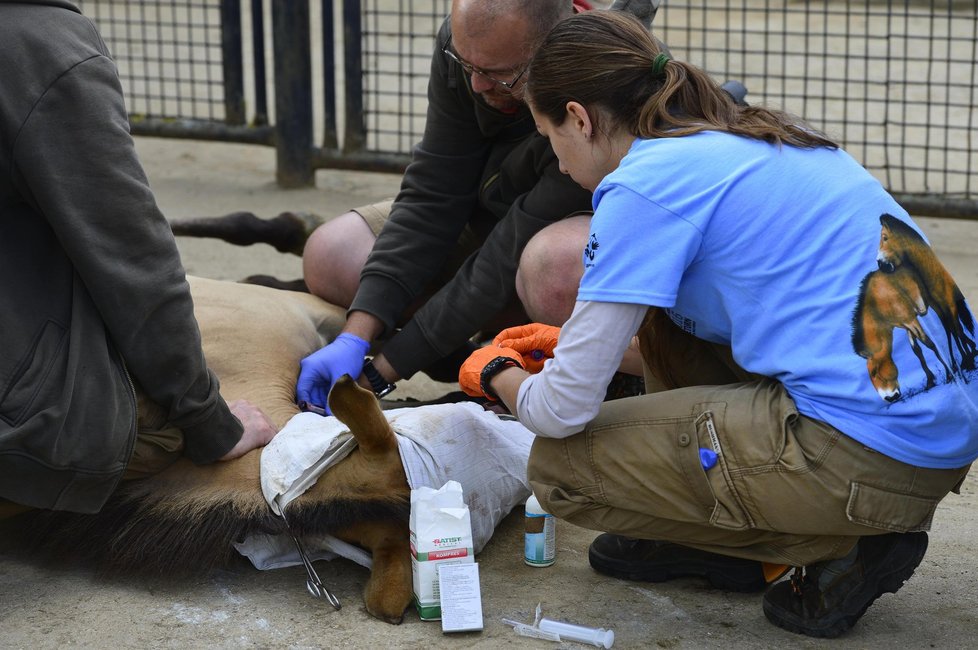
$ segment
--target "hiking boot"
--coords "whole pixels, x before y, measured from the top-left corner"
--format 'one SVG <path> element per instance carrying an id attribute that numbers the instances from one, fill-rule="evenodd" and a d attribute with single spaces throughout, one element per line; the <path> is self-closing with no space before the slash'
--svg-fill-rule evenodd
<path id="1" fill-rule="evenodd" d="M 878 597 L 885 593 L 896 593 L 912 575 L 924 556 L 929 538 L 924 531 L 906 534 L 896 533 L 863 537 L 846 557 L 814 564 L 804 569 L 798 568 L 789 580 L 774 585 L 764 596 L 764 613 L 772 623 L 789 631 L 815 637 L 834 638 L 851 628 Z"/>
<path id="2" fill-rule="evenodd" d="M 663 582 L 671 579 L 690 576 L 705 577 L 713 587 L 730 591 L 745 592 L 762 590 L 767 583 L 761 562 L 726 556 L 664 541 L 635 539 L 604 532 L 596 538 L 589 547 L 589 562 L 596 571 L 620 579 L 650 582 Z"/>

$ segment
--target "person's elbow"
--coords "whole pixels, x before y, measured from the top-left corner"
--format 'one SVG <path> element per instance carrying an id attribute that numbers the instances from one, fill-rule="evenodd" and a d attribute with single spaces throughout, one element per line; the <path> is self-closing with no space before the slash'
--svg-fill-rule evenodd
<path id="1" fill-rule="evenodd" d="M 528 395 L 521 391 L 517 404 L 517 416 L 521 423 L 540 437 L 560 439 L 569 437 L 583 431 L 596 414 L 592 409 L 549 394 L 540 400 L 530 400 Z"/>

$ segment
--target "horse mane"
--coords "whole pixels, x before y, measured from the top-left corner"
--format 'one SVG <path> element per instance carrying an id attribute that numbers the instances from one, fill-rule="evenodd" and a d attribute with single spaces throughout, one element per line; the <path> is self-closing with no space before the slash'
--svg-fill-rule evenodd
<path id="1" fill-rule="evenodd" d="M 276 534 L 285 532 L 283 520 L 270 511 L 256 482 L 249 486 L 211 480 L 204 484 L 192 481 L 175 489 L 172 483 L 165 480 L 169 472 L 164 472 L 160 481 L 153 477 L 124 483 L 96 515 L 53 511 L 30 511 L 3 522 L 4 535 L 17 545 L 48 560 L 93 566 L 104 575 L 130 574 L 181 577 L 203 573 L 232 563 L 239 556 L 232 546 L 252 533 Z M 347 497 L 299 498 L 289 506 L 289 521 L 296 535 L 333 534 L 356 523 L 398 520 L 407 524 L 410 505 L 403 496 L 394 495 L 388 499 L 359 500 Z M 178 461 L 180 476 L 196 470 L 200 475 L 214 477 L 207 467 L 196 467 L 187 461 Z"/>
<path id="2" fill-rule="evenodd" d="M 865 331 L 863 325 L 862 317 L 865 307 L 867 292 L 867 286 L 874 272 L 870 272 L 865 275 L 861 282 L 856 305 L 853 311 L 851 322 L 851 340 L 853 348 L 857 355 L 865 358 L 870 354 L 866 346 Z"/>

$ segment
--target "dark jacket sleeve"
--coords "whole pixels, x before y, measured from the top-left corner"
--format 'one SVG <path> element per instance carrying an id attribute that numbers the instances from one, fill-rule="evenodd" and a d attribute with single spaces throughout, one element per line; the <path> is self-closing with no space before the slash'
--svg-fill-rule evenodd
<path id="1" fill-rule="evenodd" d="M 449 35 L 447 20 L 440 33 L 432 59 L 428 88 L 428 105 L 425 130 L 421 141 L 415 148 L 387 222 L 377 239 L 361 274 L 360 285 L 351 309 L 369 312 L 382 320 L 388 334 L 410 302 L 422 293 L 443 266 L 477 205 L 479 185 L 489 153 L 491 143 L 479 128 L 471 95 L 464 88 L 464 79 L 449 78 L 449 64 L 440 49 Z"/>
<path id="2" fill-rule="evenodd" d="M 559 171 L 558 164 L 547 140 L 534 134 L 530 136 L 506 158 L 497 182 L 511 187 L 498 189 L 503 195 L 515 194 L 505 215 L 495 226 L 482 246 L 468 258 L 456 275 L 416 312 L 411 321 L 384 346 L 384 355 L 401 376 L 408 377 L 456 349 L 483 327 L 515 297 L 515 277 L 520 255 L 528 240 L 547 225 L 576 213 L 591 209 L 590 194 Z"/>
<path id="3" fill-rule="evenodd" d="M 187 455 L 196 462 L 213 462 L 238 442 L 243 429 L 218 393 L 218 380 L 206 367 L 188 284 L 170 228 L 158 208 L 138 159 L 128 129 L 127 115 L 115 66 L 107 56 L 95 56 L 79 63 L 55 80 L 33 109 L 17 140 L 16 174 L 26 196 L 46 218 L 86 286 L 130 372 L 150 398 L 166 410 L 169 423 L 184 430 Z"/>

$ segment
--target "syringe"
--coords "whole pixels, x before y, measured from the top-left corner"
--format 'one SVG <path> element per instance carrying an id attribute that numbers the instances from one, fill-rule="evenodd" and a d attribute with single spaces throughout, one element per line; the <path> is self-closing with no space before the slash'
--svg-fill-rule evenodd
<path id="1" fill-rule="evenodd" d="M 601 628 L 593 628 L 549 619 L 541 618 L 538 624 L 539 629 L 544 632 L 557 634 L 561 640 L 570 640 L 585 643 L 604 648 L 611 648 L 614 642 L 614 631 Z"/>
<path id="2" fill-rule="evenodd" d="M 603 628 L 592 628 L 554 620 L 542 618 L 542 608 L 540 603 L 537 604 L 533 624 L 526 624 L 503 618 L 503 622 L 514 627 L 514 630 L 518 635 L 560 642 L 566 640 L 589 644 L 604 648 L 611 648 L 614 642 L 614 632 Z"/>

